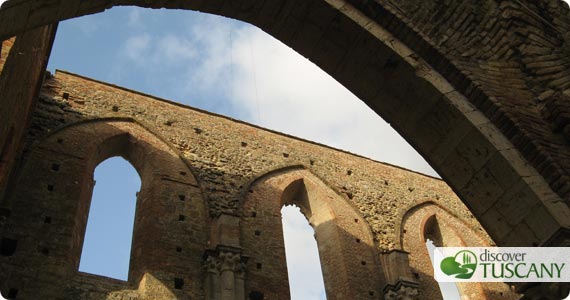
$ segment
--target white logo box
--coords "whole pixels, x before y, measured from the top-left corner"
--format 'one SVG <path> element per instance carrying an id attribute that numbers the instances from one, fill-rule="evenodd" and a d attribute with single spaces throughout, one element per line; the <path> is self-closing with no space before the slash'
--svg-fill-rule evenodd
<path id="1" fill-rule="evenodd" d="M 433 255 L 434 277 L 438 282 L 570 282 L 570 247 L 435 247 Z"/>

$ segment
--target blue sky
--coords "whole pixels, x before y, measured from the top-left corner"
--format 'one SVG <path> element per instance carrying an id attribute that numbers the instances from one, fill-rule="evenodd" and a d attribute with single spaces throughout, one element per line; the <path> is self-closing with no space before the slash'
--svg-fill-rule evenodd
<path id="1" fill-rule="evenodd" d="M 136 194 L 140 189 L 141 181 L 135 169 L 125 160 L 119 157 L 113 157 L 103 162 L 96 168 L 95 177 L 95 183 L 90 210 L 79 270 L 87 272 L 125 280 L 128 278 L 128 272 L 130 252 L 130 244 L 132 237 L 136 199 Z"/>

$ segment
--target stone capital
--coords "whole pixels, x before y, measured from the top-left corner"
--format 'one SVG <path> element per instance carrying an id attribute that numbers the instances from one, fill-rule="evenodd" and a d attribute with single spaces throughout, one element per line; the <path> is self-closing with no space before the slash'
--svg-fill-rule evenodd
<path id="1" fill-rule="evenodd" d="M 219 246 L 212 250 L 207 250 L 204 255 L 204 266 L 209 274 L 210 273 L 220 274 L 222 272 L 227 271 L 231 271 L 239 275 L 245 273 L 245 266 L 248 258 L 242 255 L 241 254 L 241 249 L 239 248 L 224 246 Z"/>

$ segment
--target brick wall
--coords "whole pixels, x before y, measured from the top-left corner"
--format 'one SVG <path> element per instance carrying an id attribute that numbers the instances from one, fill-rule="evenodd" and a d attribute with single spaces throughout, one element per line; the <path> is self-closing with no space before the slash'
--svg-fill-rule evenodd
<path id="1" fill-rule="evenodd" d="M 433 266 L 430 260 L 426 243 L 427 238 L 433 241 L 435 246 L 440 247 L 488 247 L 492 245 L 492 241 L 487 238 L 484 233 L 475 231 L 454 215 L 454 211 L 449 211 L 430 202 L 426 202 L 408 211 L 403 222 L 403 230 L 406 234 L 402 235 L 402 246 L 404 250 L 410 252 L 410 264 L 414 277 L 418 280 L 422 294 L 422 299 L 437 299 L 441 297 L 437 282 L 433 279 Z M 514 294 L 509 286 L 503 283 L 458 283 L 457 287 L 463 299 L 495 299 L 512 300 L 519 299 L 519 295 Z"/>
<path id="2" fill-rule="evenodd" d="M 231 248 L 247 260 L 242 294 L 261 293 L 268 299 L 289 299 L 280 212 L 284 204 L 298 205 L 315 229 L 329 299 L 382 299 L 386 280 L 380 257 L 393 250 L 424 251 L 415 246 L 411 249 L 401 244 L 409 226 L 420 227 L 422 222 L 403 223 L 408 211 L 427 201 L 450 212 L 451 216 L 487 243 L 492 243 L 479 223 L 446 184 L 441 180 L 325 146 L 76 75 L 59 71 L 45 82 L 26 140 L 22 167 L 14 189 L 0 206 L 9 213 L 0 230 L 4 242 L 17 241 L 15 251 L 0 256 L 0 268 L 8 271 L 0 275 L 0 290 L 18 292 L 18 299 L 76 297 L 83 299 L 170 299 L 200 299 L 215 293 L 203 267 L 203 254 L 220 245 Z M 142 178 L 142 187 L 138 197 L 129 280 L 124 282 L 77 271 L 93 183 L 93 170 L 99 162 L 114 155 L 121 155 L 131 162 Z"/>
<path id="3" fill-rule="evenodd" d="M 303 166 L 320 178 L 360 212 L 369 223 L 380 241 L 379 248 L 383 250 L 393 249 L 397 243 L 393 238 L 397 221 L 407 209 L 424 200 L 429 199 L 456 212 L 461 217 L 467 220 L 471 219 L 471 214 L 443 181 L 431 177 L 303 140 L 263 129 L 225 117 L 194 109 L 60 71 L 46 83 L 30 132 L 28 145 L 51 132 L 79 121 L 107 118 L 132 118 L 174 148 L 189 164 L 204 192 L 211 216 L 226 212 L 233 213 L 238 209 L 244 195 L 253 180 L 269 172 L 288 166 Z M 473 219 L 470 226 L 481 227 Z M 373 218 L 380 215 L 384 218 Z"/>

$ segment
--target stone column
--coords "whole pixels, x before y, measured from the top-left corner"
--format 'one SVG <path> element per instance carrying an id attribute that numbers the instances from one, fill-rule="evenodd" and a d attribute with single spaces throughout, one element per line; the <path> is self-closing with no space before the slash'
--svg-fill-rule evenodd
<path id="1" fill-rule="evenodd" d="M 206 254 L 206 257 L 204 265 L 206 274 L 205 290 L 206 296 L 206 300 L 217 300 L 221 299 L 221 288 L 220 276 L 221 264 L 219 259 L 214 256 L 210 256 Z"/>
<path id="2" fill-rule="evenodd" d="M 205 284 L 207 300 L 245 300 L 245 265 L 248 259 L 241 255 L 241 249 L 232 247 L 219 246 L 214 250 L 208 250 L 205 255 L 206 280 Z"/>
<path id="3" fill-rule="evenodd" d="M 401 250 L 394 250 L 384 254 L 381 257 L 382 263 L 386 277 L 386 284 L 383 290 L 384 292 L 384 300 L 418 300 L 419 298 L 418 282 L 414 280 L 410 266 L 408 257 L 409 253 Z"/>
<path id="4" fill-rule="evenodd" d="M 235 266 L 239 263 L 240 257 L 239 253 L 234 252 L 230 251 L 223 251 L 219 253 L 219 258 L 221 261 L 221 296 L 221 300 L 234 300 L 235 292 Z"/>
<path id="5" fill-rule="evenodd" d="M 239 261 L 235 268 L 235 300 L 245 300 L 245 281 L 246 265 L 244 261 L 246 259 L 242 256 Z"/>
<path id="6" fill-rule="evenodd" d="M 243 257 L 240 242 L 239 216 L 225 213 L 221 213 L 213 219 L 211 229 L 210 244 L 214 249 L 207 250 L 205 254 L 205 265 L 207 274 L 205 283 L 207 300 L 245 300 L 245 277 L 247 257 Z"/>

